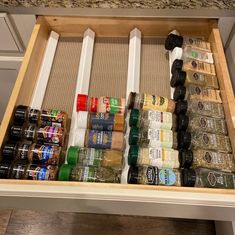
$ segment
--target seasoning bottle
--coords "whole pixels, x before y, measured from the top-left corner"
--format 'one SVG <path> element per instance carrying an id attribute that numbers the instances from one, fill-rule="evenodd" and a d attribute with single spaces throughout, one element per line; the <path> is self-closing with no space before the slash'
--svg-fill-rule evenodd
<path id="1" fill-rule="evenodd" d="M 26 168 L 25 173 L 25 179 L 30 180 L 45 180 L 47 181 L 52 180 L 56 180 L 57 173 L 58 169 L 58 167 L 49 165 L 48 166 L 44 166 L 40 165 L 29 164 Z"/>
<path id="2" fill-rule="evenodd" d="M 129 134 L 129 145 L 139 145 L 142 147 L 147 147 L 156 148 L 154 147 L 172 148 L 177 149 L 178 144 L 177 143 L 177 133 L 170 130 L 158 129 L 154 129 L 144 128 L 140 129 L 136 127 L 132 127 Z"/>
<path id="3" fill-rule="evenodd" d="M 228 173 L 220 171 L 203 168 L 199 168 L 195 169 L 186 169 L 182 170 L 182 186 L 191 187 L 198 187 L 213 188 L 234 189 L 235 187 L 235 174 L 231 173 Z"/>
<path id="4" fill-rule="evenodd" d="M 220 118 L 224 118 L 224 112 L 222 104 L 218 103 L 211 102 L 205 101 L 195 100 L 183 101 L 185 100 L 181 100 L 177 102 L 175 113 L 179 115 L 180 114 L 187 114 L 187 115 L 191 114 L 195 114 L 204 115 L 210 117 Z"/>
<path id="5" fill-rule="evenodd" d="M 10 128 L 10 138 L 13 140 L 17 140 L 15 141 L 22 140 L 35 141 L 36 139 L 36 134 L 38 130 L 36 125 L 30 124 L 26 125 L 21 125 L 23 126 L 16 125 L 12 125 Z"/>
<path id="6" fill-rule="evenodd" d="M 135 167 L 137 166 L 132 166 L 129 168 L 128 175 L 128 183 L 131 184 L 136 184 L 155 185 L 176 186 L 181 186 L 180 178 L 180 174 L 179 170 L 175 169 L 171 169 L 167 168 L 159 169 L 157 167 L 149 166 L 141 166 Z"/>
<path id="7" fill-rule="evenodd" d="M 201 130 L 206 132 L 224 135 L 226 135 L 228 134 L 226 125 L 225 120 L 220 118 L 216 118 L 198 115 L 199 114 L 190 114 L 189 116 L 183 115 L 179 115 L 178 118 L 178 131 L 185 131 L 194 132 L 200 129 Z"/>
<path id="8" fill-rule="evenodd" d="M 177 123 L 176 118 L 177 120 L 176 115 L 169 112 L 162 112 L 154 110 L 141 111 L 137 109 L 132 109 L 130 114 L 129 125 L 129 126 L 133 127 L 135 126 L 140 128 L 141 127 L 145 127 L 154 129 L 155 128 L 174 130 L 176 129 L 176 125 Z"/>
<path id="9" fill-rule="evenodd" d="M 128 163 L 129 165 L 133 165 L 144 166 L 144 165 L 153 166 L 160 168 L 179 168 L 179 165 L 178 152 L 179 151 L 168 148 L 142 148 L 136 145 L 131 145 L 129 149 L 128 159 Z"/>
<path id="10" fill-rule="evenodd" d="M 167 36 L 165 43 L 165 47 L 167 51 L 168 50 L 172 51 L 175 47 L 184 47 L 189 46 L 198 49 L 210 52 L 211 50 L 211 46 L 209 42 L 203 40 L 198 38 L 186 37 L 182 37 L 182 36 L 171 33 Z"/>
<path id="11" fill-rule="evenodd" d="M 203 149 L 200 149 L 196 150 L 192 150 L 194 151 L 188 150 L 181 150 L 179 153 L 180 166 L 183 168 L 189 168 L 192 166 L 194 169 L 199 168 L 205 168 L 219 170 L 229 172 L 235 172 L 235 160 L 233 155 L 231 154 L 219 152 L 208 150 Z"/>
<path id="12" fill-rule="evenodd" d="M 0 179 L 7 179 L 9 178 L 12 166 L 13 165 L 9 162 L 1 162 L 0 165 Z"/>
<path id="13" fill-rule="evenodd" d="M 116 113 L 89 113 L 86 111 L 79 111 L 77 115 L 77 128 L 82 129 L 88 129 L 104 131 L 119 131 L 124 132 L 126 126 L 125 125 L 125 119 L 124 115 Z"/>
<path id="14" fill-rule="evenodd" d="M 17 163 L 13 164 L 9 177 L 11 179 L 25 179 L 25 176 L 26 170 L 28 166 L 25 162 L 15 162 Z"/>
<path id="15" fill-rule="evenodd" d="M 124 134 L 121 132 L 102 131 L 94 130 L 77 129 L 75 132 L 75 145 L 80 147 L 84 147 L 102 149 L 111 149 L 121 151 L 123 151 L 124 147 Z"/>
<path id="16" fill-rule="evenodd" d="M 82 111 L 97 112 L 110 113 L 114 113 L 125 114 L 125 105 L 126 101 L 124 98 L 106 97 L 105 96 L 97 98 L 98 97 L 92 97 L 90 98 L 86 95 L 82 94 L 78 94 L 77 99 L 77 111 Z"/>
<path id="17" fill-rule="evenodd" d="M 227 136 L 214 134 L 205 132 L 198 130 L 198 131 L 190 133 L 191 132 L 179 132 L 178 137 L 178 145 L 179 149 L 183 148 L 188 149 L 188 148 L 197 149 L 205 149 L 219 151 L 229 153 L 233 152 L 232 151 L 232 150 L 229 137 Z"/>
<path id="18" fill-rule="evenodd" d="M 131 92 L 128 98 L 128 109 L 136 109 L 151 110 L 155 110 L 163 112 L 171 112 L 173 113 L 175 109 L 175 102 L 172 100 L 165 97 L 147 94 L 145 93 L 142 94 L 134 92 Z"/>
<path id="19" fill-rule="evenodd" d="M 113 183 L 120 183 L 121 172 L 110 168 L 108 168 L 98 167 L 100 168 L 94 167 L 74 166 L 66 164 L 64 164 L 60 167 L 58 177 L 59 182 L 60 181 L 73 181 L 88 182 L 92 182 Z"/>
<path id="20" fill-rule="evenodd" d="M 68 150 L 67 157 L 67 163 L 70 165 L 88 166 L 101 167 L 105 167 L 117 169 L 121 169 L 122 168 L 123 158 L 123 154 L 121 151 L 111 150 L 98 149 L 90 148 L 82 148 L 75 146 L 70 146 Z"/>
<path id="21" fill-rule="evenodd" d="M 214 64 L 211 64 L 199 61 L 194 59 L 187 58 L 183 61 L 184 60 L 177 60 L 179 59 L 174 60 L 173 64 L 171 69 L 172 73 L 177 69 L 182 70 L 186 72 L 189 71 L 203 74 L 213 76 L 217 75 L 216 74 L 215 68 Z"/>
<path id="22" fill-rule="evenodd" d="M 176 87 L 180 85 L 185 86 L 193 85 L 198 86 L 206 87 L 215 89 L 219 89 L 218 81 L 216 76 L 212 75 L 208 75 L 197 72 L 189 71 L 186 72 L 181 70 L 182 66 L 178 66 L 177 63 L 174 62 L 172 66 L 172 74 L 170 83 L 171 87 Z M 176 62 L 178 61 L 176 60 L 175 60 Z"/>
<path id="23" fill-rule="evenodd" d="M 173 96 L 175 101 L 182 100 L 197 100 L 213 102 L 218 103 L 222 103 L 222 101 L 220 95 L 220 91 L 214 89 L 203 87 L 192 85 L 190 85 L 186 87 L 182 86 L 178 86 L 175 88 Z"/>

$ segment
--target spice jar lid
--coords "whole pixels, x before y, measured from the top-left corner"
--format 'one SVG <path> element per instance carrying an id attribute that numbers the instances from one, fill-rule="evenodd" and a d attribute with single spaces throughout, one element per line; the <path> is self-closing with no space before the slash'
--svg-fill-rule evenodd
<path id="1" fill-rule="evenodd" d="M 76 146 L 70 146 L 68 150 L 67 157 L 67 163 L 70 165 L 76 165 L 78 161 L 79 157 L 79 152 L 80 148 Z"/>
<path id="2" fill-rule="evenodd" d="M 186 93 L 186 87 L 182 86 L 177 86 L 175 89 L 173 96 L 174 100 L 176 101 L 180 100 L 184 100 Z"/>
<path id="3" fill-rule="evenodd" d="M 18 107 L 17 105 L 14 115 L 14 122 L 18 124 L 22 124 L 27 121 L 28 114 L 29 110 L 29 107 L 28 106 L 20 105 Z"/>
<path id="4" fill-rule="evenodd" d="M 182 186 L 190 187 L 194 187 L 196 180 L 196 174 L 195 170 L 191 169 L 183 169 L 181 172 L 181 182 Z"/>
<path id="5" fill-rule="evenodd" d="M 178 129 L 176 130 L 180 131 L 184 131 L 188 128 L 189 122 L 189 117 L 185 115 L 179 115 L 178 118 Z"/>
<path id="6" fill-rule="evenodd" d="M 15 157 L 17 153 L 18 145 L 18 143 L 7 143 L 3 146 L 2 151 L 2 155 L 3 157 L 7 157 L 9 161 L 13 160 Z"/>
<path id="7" fill-rule="evenodd" d="M 193 162 L 193 152 L 190 150 L 180 150 L 179 153 L 179 157 L 180 167 L 185 168 L 190 168 Z"/>
<path id="8" fill-rule="evenodd" d="M 10 128 L 10 137 L 14 140 L 20 140 L 22 137 L 24 133 L 24 126 L 12 125 Z"/>
<path id="9" fill-rule="evenodd" d="M 185 114 L 187 112 L 188 106 L 188 102 L 184 100 L 179 100 L 176 105 L 175 113 L 179 115 L 180 114 Z"/>
<path id="10" fill-rule="evenodd" d="M 75 146 L 84 147 L 85 143 L 86 129 L 76 129 L 75 131 L 74 144 Z"/>
<path id="11" fill-rule="evenodd" d="M 165 49 L 168 50 L 172 50 L 176 47 L 182 47 L 183 43 L 183 37 L 172 33 L 168 35 L 165 41 Z"/>
<path id="12" fill-rule="evenodd" d="M 138 143 L 139 141 L 139 128 L 135 127 L 133 127 L 130 129 L 129 138 L 129 145 L 134 145 Z"/>
<path id="13" fill-rule="evenodd" d="M 181 59 L 183 54 L 183 52 L 182 48 L 178 47 L 175 47 L 172 52 L 171 54 L 171 58 L 173 62 L 174 61 L 177 59 Z"/>
<path id="14" fill-rule="evenodd" d="M 130 184 L 137 184 L 138 182 L 138 167 L 131 166 L 129 169 L 128 173 L 128 177 L 127 182 Z"/>
<path id="15" fill-rule="evenodd" d="M 66 164 L 64 164 L 60 167 L 58 175 L 58 180 L 61 181 L 68 181 L 70 180 L 70 176 L 73 166 Z"/>
<path id="16" fill-rule="evenodd" d="M 87 108 L 88 96 L 84 94 L 78 94 L 77 97 L 77 111 L 87 111 Z"/>
<path id="17" fill-rule="evenodd" d="M 132 109 L 130 114 L 129 125 L 129 126 L 133 127 L 131 126 L 137 126 L 139 119 L 139 115 L 140 113 L 138 109 Z"/>
<path id="18" fill-rule="evenodd" d="M 178 59 L 174 60 L 174 62 L 172 64 L 171 68 L 171 72 L 173 75 L 174 71 L 178 70 L 182 70 L 183 66 L 183 60 Z"/>
<path id="19" fill-rule="evenodd" d="M 133 109 L 134 107 L 135 100 L 136 94 L 136 92 L 131 92 L 129 95 L 127 105 L 128 109 Z"/>
<path id="20" fill-rule="evenodd" d="M 186 72 L 181 70 L 176 69 L 172 74 L 172 75 L 170 83 L 171 87 L 176 87 L 180 85 L 182 85 L 183 86 L 185 82 L 186 78 Z"/>
<path id="21" fill-rule="evenodd" d="M 9 178 L 10 171 L 11 169 L 11 165 L 12 167 L 11 163 L 7 162 L 3 162 L 1 163 L 0 164 L 0 179 L 5 179 Z"/>
<path id="22" fill-rule="evenodd" d="M 136 145 L 131 145 L 129 149 L 128 158 L 128 164 L 131 165 L 136 165 L 138 157 L 139 149 L 140 148 Z"/>
<path id="23" fill-rule="evenodd" d="M 88 113 L 87 111 L 79 111 L 77 114 L 77 128 L 83 129 L 87 129 Z"/>
<path id="24" fill-rule="evenodd" d="M 179 132 L 177 138 L 178 136 L 177 140 L 178 138 L 178 149 L 188 149 L 190 147 L 191 143 L 191 136 L 190 132 Z"/>

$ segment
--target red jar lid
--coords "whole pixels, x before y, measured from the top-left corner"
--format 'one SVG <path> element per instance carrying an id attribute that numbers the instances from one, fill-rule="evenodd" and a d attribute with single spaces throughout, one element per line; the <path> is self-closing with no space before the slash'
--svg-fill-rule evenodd
<path id="1" fill-rule="evenodd" d="M 78 94 L 77 97 L 77 111 L 87 111 L 87 105 L 88 99 L 88 95 L 82 94 Z"/>

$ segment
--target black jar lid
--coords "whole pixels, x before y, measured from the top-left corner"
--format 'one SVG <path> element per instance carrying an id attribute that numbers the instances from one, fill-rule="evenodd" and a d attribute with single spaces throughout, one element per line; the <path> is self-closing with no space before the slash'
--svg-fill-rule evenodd
<path id="1" fill-rule="evenodd" d="M 128 156 L 128 164 L 131 165 L 135 166 L 137 163 L 139 151 L 139 146 L 137 145 L 131 145 L 129 149 Z"/>
<path id="2" fill-rule="evenodd" d="M 127 105 L 128 109 L 133 109 L 134 107 L 135 100 L 136 96 L 136 92 L 131 92 L 129 95 Z"/>
<path id="3" fill-rule="evenodd" d="M 183 43 L 183 37 L 175 34 L 170 33 L 167 37 L 165 41 L 165 48 L 166 50 L 170 50 L 170 51 L 174 49 L 176 47 L 182 47 Z"/>
<path id="4" fill-rule="evenodd" d="M 186 114 L 188 107 L 188 102 L 184 100 L 179 100 L 176 105 L 175 113 L 178 115 L 181 114 Z"/>
<path id="5" fill-rule="evenodd" d="M 177 70 L 182 70 L 183 66 L 183 60 L 177 59 L 176 58 L 172 64 L 171 68 L 171 72 L 172 74 Z"/>
<path id="6" fill-rule="evenodd" d="M 28 116 L 29 108 L 28 106 L 20 105 L 16 107 L 15 111 L 13 117 L 14 115 L 14 122 L 17 124 L 22 124 L 27 121 Z"/>
<path id="7" fill-rule="evenodd" d="M 196 174 L 195 170 L 191 169 L 183 169 L 181 172 L 181 182 L 182 186 L 190 187 L 194 187 L 196 182 Z"/>
<path id="8" fill-rule="evenodd" d="M 23 134 L 24 136 L 24 131 L 25 127 L 24 126 L 12 125 L 10 128 L 10 137 L 14 140 L 18 140 L 22 139 Z"/>
<path id="9" fill-rule="evenodd" d="M 138 109 L 132 109 L 130 114 L 129 125 L 130 127 L 135 126 L 137 126 L 139 120 L 140 112 Z"/>
<path id="10" fill-rule="evenodd" d="M 138 167 L 132 166 L 129 168 L 128 175 L 128 176 L 127 180 L 129 184 L 137 184 L 138 182 Z"/>
<path id="11" fill-rule="evenodd" d="M 188 127 L 189 123 L 189 117 L 187 115 L 183 115 L 181 113 L 178 117 L 178 126 L 177 124 L 178 129 L 176 130 L 181 131 L 186 131 Z"/>
<path id="12" fill-rule="evenodd" d="M 178 149 L 188 149 L 190 147 L 191 143 L 191 133 L 189 132 L 185 132 L 181 131 L 183 132 L 179 132 L 177 138 L 178 136 L 177 140 L 178 138 Z"/>
<path id="13" fill-rule="evenodd" d="M 173 96 L 174 100 L 176 101 L 180 100 L 184 100 L 185 99 L 186 91 L 186 87 L 182 86 L 177 86 L 175 89 Z"/>
<path id="14" fill-rule="evenodd" d="M 1 162 L 0 165 L 0 179 L 8 179 L 10 174 L 11 168 L 12 164 L 11 166 L 11 163 L 7 162 Z"/>
<path id="15" fill-rule="evenodd" d="M 129 145 L 135 145 L 139 143 L 140 135 L 140 129 L 136 127 L 132 127 L 130 130 L 129 137 Z"/>
<path id="16" fill-rule="evenodd" d="M 183 86 L 185 82 L 186 78 L 186 72 L 179 69 L 176 69 L 172 74 L 170 83 L 171 87 L 176 87 L 180 85 Z"/>
<path id="17" fill-rule="evenodd" d="M 4 159 L 8 159 L 10 161 L 14 160 L 15 156 L 16 156 L 18 147 L 18 143 L 14 143 L 8 142 L 3 146 L 2 151 L 2 157 L 3 155 Z"/>
<path id="18" fill-rule="evenodd" d="M 180 150 L 179 153 L 179 157 L 180 167 L 185 168 L 190 168 L 193 162 L 193 152 L 190 150 Z"/>

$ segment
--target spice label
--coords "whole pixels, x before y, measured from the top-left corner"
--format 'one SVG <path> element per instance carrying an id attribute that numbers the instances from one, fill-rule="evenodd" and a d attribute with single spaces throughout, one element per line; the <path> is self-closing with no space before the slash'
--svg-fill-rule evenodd
<path id="1" fill-rule="evenodd" d="M 92 148 L 88 148 L 90 149 L 87 149 L 87 157 L 86 161 L 85 159 L 86 163 L 85 165 L 90 166 L 94 166 L 99 167 L 100 165 L 100 163 L 102 159 L 102 150 Z"/>
<path id="2" fill-rule="evenodd" d="M 172 127 L 172 113 L 166 112 L 162 112 L 150 110 L 148 112 L 149 127 L 153 129 L 157 128 L 168 129 L 170 130 Z"/>
<path id="3" fill-rule="evenodd" d="M 222 188 L 234 188 L 235 184 L 235 179 L 234 174 L 228 174 L 224 173 L 214 172 L 210 171 L 212 172 L 208 172 L 206 179 L 207 179 L 208 185 L 209 187 Z"/>
<path id="4" fill-rule="evenodd" d="M 25 168 L 26 166 L 24 165 L 18 164 L 14 166 L 12 170 L 12 173 L 11 174 L 13 179 L 24 179 L 25 177 Z"/>
<path id="5" fill-rule="evenodd" d="M 55 109 L 44 109 L 43 111 L 42 109 L 41 120 L 41 126 L 53 126 L 64 127 L 65 115 L 65 113 L 63 111 Z"/>
<path id="6" fill-rule="evenodd" d="M 165 168 L 166 169 L 161 169 L 159 172 L 159 184 L 162 185 L 166 185 L 170 186 L 171 185 L 175 185 L 176 183 L 176 176 L 175 172 L 171 169 Z"/>
<path id="7" fill-rule="evenodd" d="M 144 97 L 143 110 L 157 110 L 163 112 L 165 112 L 167 110 L 168 104 L 168 99 L 164 97 L 154 95 L 144 94 Z"/>
<path id="8" fill-rule="evenodd" d="M 149 148 L 149 155 L 150 165 L 161 168 L 163 164 L 163 153 L 162 148 Z"/>
<path id="9" fill-rule="evenodd" d="M 27 171 L 27 179 L 34 180 L 55 180 L 56 177 L 57 167 L 51 166 L 43 166 L 31 165 L 29 169 Z"/>
<path id="10" fill-rule="evenodd" d="M 148 133 L 149 145 L 151 147 L 167 147 L 171 148 L 173 145 L 173 132 L 170 130 L 152 129 L 148 129 Z"/>
<path id="11" fill-rule="evenodd" d="M 207 162 L 205 163 L 212 164 L 223 164 L 224 162 L 224 160 L 221 154 L 217 152 L 205 152 L 204 159 Z"/>
<path id="12" fill-rule="evenodd" d="M 26 144 L 22 144 L 24 145 L 21 145 L 18 149 L 19 160 L 28 160 L 29 148 L 30 150 L 30 145 Z"/>
<path id="13" fill-rule="evenodd" d="M 29 125 L 25 130 L 25 137 L 28 141 L 29 140 L 33 141 L 35 137 L 36 130 L 36 126 L 32 125 Z"/>
<path id="14" fill-rule="evenodd" d="M 91 112 L 97 112 L 98 110 L 98 98 L 94 97 L 92 97 L 90 103 L 90 108 L 89 108 Z"/>
<path id="15" fill-rule="evenodd" d="M 112 139 L 112 132 L 106 131 L 102 131 L 90 130 L 88 136 L 88 147 L 90 148 L 107 149 L 111 149 Z"/>
<path id="16" fill-rule="evenodd" d="M 92 113 L 90 114 L 91 124 L 91 129 L 94 130 L 98 130 L 111 131 L 113 130 L 114 122 L 114 114 L 110 113 Z"/>
<path id="17" fill-rule="evenodd" d="M 96 180 L 96 168 L 90 167 L 83 167 L 79 169 L 78 176 L 79 176 L 78 181 L 85 182 L 95 182 Z"/>
<path id="18" fill-rule="evenodd" d="M 145 176 L 146 174 L 146 180 L 145 184 L 153 185 L 157 184 L 157 173 L 158 175 L 157 168 L 155 167 L 146 167 L 146 171 Z"/>
<path id="19" fill-rule="evenodd" d="M 210 47 L 210 43 L 202 40 L 201 39 L 193 38 L 184 37 L 184 43 L 187 45 L 191 45 L 189 46 L 194 47 L 202 49 L 207 51 L 211 51 Z"/>
<path id="20" fill-rule="evenodd" d="M 39 119 L 40 113 L 40 111 L 36 109 L 30 109 L 29 114 L 29 122 L 34 124 L 38 124 L 37 123 Z"/>
<path id="21" fill-rule="evenodd" d="M 194 82 L 195 80 L 195 83 L 199 82 L 202 83 L 206 81 L 205 76 L 206 75 L 202 74 L 196 72 L 192 74 L 190 73 L 189 73 L 191 76 L 191 78 Z"/>

